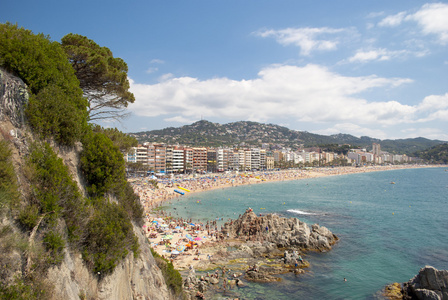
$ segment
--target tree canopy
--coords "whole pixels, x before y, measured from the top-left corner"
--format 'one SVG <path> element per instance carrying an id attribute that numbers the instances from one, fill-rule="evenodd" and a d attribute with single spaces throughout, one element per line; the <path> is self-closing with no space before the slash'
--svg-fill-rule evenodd
<path id="1" fill-rule="evenodd" d="M 447 164 L 448 162 L 448 142 L 443 144 L 432 147 L 429 149 L 423 151 L 419 151 L 415 153 L 414 154 L 419 157 L 427 160 L 432 163 L 440 163 Z"/>
<path id="2" fill-rule="evenodd" d="M 114 58 L 111 50 L 106 47 L 102 47 L 93 41 L 82 35 L 70 33 L 62 38 L 61 43 L 75 71 L 76 76 L 80 82 L 80 86 L 89 102 L 88 108 L 90 121 L 113 118 L 112 119 L 118 120 L 126 116 L 125 109 L 129 103 L 133 103 L 135 99 L 133 94 L 129 91 L 130 85 L 127 76 L 128 66 L 121 58 Z"/>
<path id="3" fill-rule="evenodd" d="M 92 127 L 93 132 L 101 133 L 105 134 L 121 152 L 125 153 L 129 151 L 132 147 L 134 147 L 138 146 L 138 142 L 136 138 L 129 135 L 120 131 L 116 128 L 104 128 L 98 125 Z"/>
<path id="4" fill-rule="evenodd" d="M 11 24 L 0 24 L 0 66 L 21 78 L 29 87 L 31 94 L 26 111 L 27 117 L 34 131 L 46 138 L 52 136 L 61 144 L 70 145 L 79 140 L 87 124 L 87 113 L 86 109 L 87 103 L 83 96 L 73 69 L 69 63 L 63 49 L 59 43 L 51 41 L 49 37 L 42 34 L 35 35 L 31 31 Z"/>

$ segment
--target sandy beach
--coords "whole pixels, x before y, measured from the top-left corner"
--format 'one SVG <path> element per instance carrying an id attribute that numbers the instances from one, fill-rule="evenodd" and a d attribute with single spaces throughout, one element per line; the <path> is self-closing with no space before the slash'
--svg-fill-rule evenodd
<path id="1" fill-rule="evenodd" d="M 228 188 L 242 185 L 257 184 L 268 182 L 294 180 L 327 176 L 333 176 L 358 173 L 414 168 L 439 167 L 444 166 L 412 165 L 393 165 L 391 166 L 345 167 L 327 168 L 321 168 L 290 170 L 238 173 L 197 175 L 175 177 L 168 179 L 154 181 L 148 178 L 131 178 L 129 181 L 140 198 L 146 214 L 146 221 L 143 229 L 153 249 L 160 255 L 171 260 L 176 269 L 184 270 L 192 267 L 196 269 L 204 268 L 213 262 L 213 255 L 217 248 L 212 246 L 221 241 L 216 223 L 196 223 L 192 220 L 177 219 L 165 215 L 163 211 L 157 211 L 156 208 L 168 200 L 183 196 L 174 191 L 176 190 L 186 193 L 194 193 L 223 188 Z"/>

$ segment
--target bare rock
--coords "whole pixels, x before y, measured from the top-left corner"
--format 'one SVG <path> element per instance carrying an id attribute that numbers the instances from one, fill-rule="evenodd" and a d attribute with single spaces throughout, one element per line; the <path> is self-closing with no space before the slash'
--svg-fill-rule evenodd
<path id="1" fill-rule="evenodd" d="M 323 251 L 329 250 L 338 239 L 332 232 L 325 227 L 314 224 L 311 228 L 305 223 L 296 218 L 288 218 L 281 217 L 275 214 L 270 214 L 263 216 L 258 216 L 249 208 L 245 213 L 236 220 L 225 223 L 222 230 L 223 234 L 232 238 L 244 237 L 250 240 L 260 240 L 265 242 L 274 244 L 277 248 L 284 248 L 297 247 L 305 249 Z M 252 247 L 256 255 L 262 252 L 261 247 Z"/>
<path id="2" fill-rule="evenodd" d="M 448 299 L 448 270 L 438 270 L 430 266 L 426 266 L 422 268 L 416 276 L 406 283 L 405 283 L 403 288 L 404 292 L 404 299 L 431 299 L 444 300 Z"/>
<path id="3" fill-rule="evenodd" d="M 23 81 L 19 78 L 10 74 L 4 70 L 0 68 L 0 120 L 2 121 L 7 117 L 15 127 L 20 128 L 24 125 L 25 119 L 24 110 L 28 101 L 29 97 L 27 87 Z"/>

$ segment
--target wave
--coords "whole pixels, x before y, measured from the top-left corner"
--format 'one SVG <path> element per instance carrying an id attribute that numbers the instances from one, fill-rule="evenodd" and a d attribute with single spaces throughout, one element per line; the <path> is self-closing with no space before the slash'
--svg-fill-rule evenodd
<path id="1" fill-rule="evenodd" d="M 295 209 L 290 209 L 286 211 L 292 213 L 293 213 L 301 215 L 318 215 L 315 213 L 307 212 Z"/>

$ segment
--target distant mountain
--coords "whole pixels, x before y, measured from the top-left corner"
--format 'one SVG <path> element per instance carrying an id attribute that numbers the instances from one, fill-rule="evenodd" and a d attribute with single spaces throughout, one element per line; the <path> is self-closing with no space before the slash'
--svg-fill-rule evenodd
<path id="1" fill-rule="evenodd" d="M 242 121 L 225 124 L 213 123 L 205 120 L 201 120 L 190 125 L 186 125 L 181 127 L 170 127 L 159 130 L 131 133 L 140 143 L 147 142 L 155 142 L 173 145 L 180 144 L 178 145 L 213 147 L 226 146 L 233 147 L 250 146 L 259 147 L 263 144 L 269 144 L 271 148 L 276 149 L 284 147 L 289 147 L 293 149 L 301 147 L 310 147 L 329 144 L 349 144 L 355 147 L 359 147 L 371 149 L 373 143 L 380 143 L 382 150 L 394 153 L 404 153 L 409 154 L 429 148 L 443 143 L 443 141 L 433 140 L 422 138 L 391 140 L 382 140 L 363 136 L 360 138 L 347 134 L 337 134 L 328 136 L 310 133 L 305 131 L 298 131 L 289 129 L 283 126 L 246 121 Z"/>

